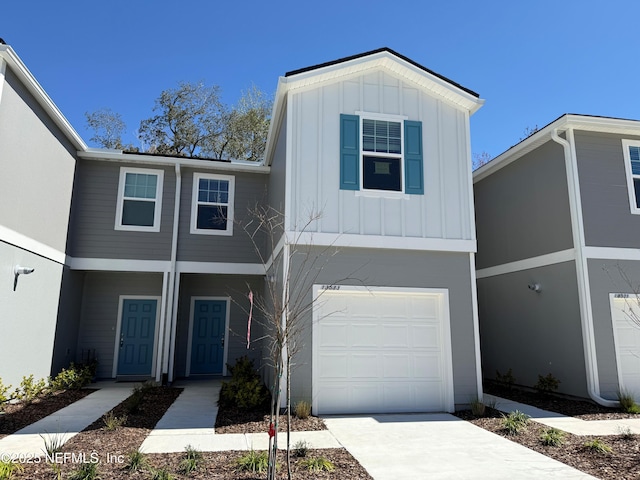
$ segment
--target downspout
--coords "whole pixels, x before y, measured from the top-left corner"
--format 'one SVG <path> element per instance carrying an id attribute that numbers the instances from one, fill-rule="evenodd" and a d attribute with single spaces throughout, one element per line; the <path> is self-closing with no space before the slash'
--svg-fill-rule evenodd
<path id="1" fill-rule="evenodd" d="M 586 258 L 584 254 L 585 242 L 582 218 L 580 211 L 581 202 L 578 182 L 577 161 L 572 145 L 573 141 L 573 131 L 569 128 L 567 135 L 571 142 L 559 137 L 557 128 L 552 131 L 551 139 L 563 147 L 565 155 L 565 164 L 568 187 L 570 212 L 572 221 L 573 243 L 574 243 L 579 301 L 585 361 L 587 386 L 589 397 L 598 404 L 608 407 L 619 407 L 619 402 L 601 397 L 599 383 L 594 329 L 593 324 L 592 312 L 589 304 L 590 300 L 590 290 L 587 279 L 588 269 Z"/>
<path id="2" fill-rule="evenodd" d="M 181 171 L 180 164 L 176 162 L 175 169 L 175 175 L 176 179 L 174 205 L 173 223 L 171 253 L 169 273 L 168 297 L 164 336 L 165 340 L 164 344 L 163 363 L 163 384 L 169 383 L 173 381 L 173 358 L 170 357 L 174 353 L 175 329 L 173 324 L 175 315 L 173 313 L 175 308 L 176 298 L 176 266 L 180 204 L 181 190 Z"/>

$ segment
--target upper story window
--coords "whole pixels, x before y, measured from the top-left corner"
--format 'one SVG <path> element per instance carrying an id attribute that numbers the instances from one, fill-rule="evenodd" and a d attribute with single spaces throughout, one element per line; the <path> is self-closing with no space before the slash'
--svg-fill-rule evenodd
<path id="1" fill-rule="evenodd" d="M 190 232 L 194 234 L 223 235 L 233 235 L 233 221 L 234 177 L 225 175 L 194 173 L 192 201 L 191 222 Z"/>
<path id="2" fill-rule="evenodd" d="M 340 189 L 349 190 L 395 192 L 410 194 L 424 194 L 424 184 L 422 144 L 422 124 L 418 121 L 411 121 L 399 116 L 361 113 L 361 115 L 341 115 L 340 120 L 341 155 L 340 162 Z"/>
<path id="3" fill-rule="evenodd" d="M 640 214 L 640 141 L 622 140 L 623 147 L 628 190 L 631 214 Z"/>
<path id="4" fill-rule="evenodd" d="M 162 191 L 164 171 L 160 170 L 121 167 L 119 183 L 115 226 L 115 230 L 145 231 L 156 232 L 160 231 L 160 222 L 162 198 Z"/>

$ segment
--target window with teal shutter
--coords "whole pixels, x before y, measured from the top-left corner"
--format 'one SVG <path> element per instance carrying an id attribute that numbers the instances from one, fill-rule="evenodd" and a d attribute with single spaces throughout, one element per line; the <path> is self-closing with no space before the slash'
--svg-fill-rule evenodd
<path id="1" fill-rule="evenodd" d="M 419 121 L 411 121 L 407 120 L 404 122 L 405 134 L 405 151 L 404 155 L 405 175 L 405 193 L 412 194 L 424 194 L 424 181 L 422 143 L 422 123 Z"/>

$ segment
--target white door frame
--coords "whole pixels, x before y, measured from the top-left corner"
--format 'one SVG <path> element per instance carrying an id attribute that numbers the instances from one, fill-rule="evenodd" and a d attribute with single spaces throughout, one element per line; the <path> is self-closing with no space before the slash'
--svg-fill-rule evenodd
<path id="1" fill-rule="evenodd" d="M 193 323 L 195 303 L 198 300 L 226 301 L 225 314 L 224 339 L 223 356 L 223 362 L 222 375 L 227 376 L 227 362 L 229 341 L 228 336 L 230 316 L 230 297 L 226 296 L 192 296 L 190 302 L 189 324 L 186 365 L 186 370 L 185 375 L 189 378 L 191 367 L 192 340 L 193 330 Z"/>
<path id="2" fill-rule="evenodd" d="M 318 372 L 316 367 L 319 361 L 319 344 L 315 341 L 319 332 L 319 322 L 323 319 L 319 316 L 318 307 L 322 300 L 322 295 L 325 291 L 333 293 L 338 292 L 347 294 L 352 293 L 377 293 L 406 295 L 435 294 L 439 296 L 439 314 L 442 321 L 442 327 L 443 343 L 442 347 L 443 361 L 443 380 L 444 406 L 445 410 L 451 412 L 455 411 L 453 376 L 453 364 L 451 340 L 449 301 L 449 290 L 438 288 L 390 287 L 364 286 L 326 285 L 313 285 L 312 341 L 312 409 L 318 412 Z"/>
<path id="3" fill-rule="evenodd" d="M 119 298 L 115 340 L 114 349 L 114 357 L 112 371 L 112 378 L 116 378 L 119 358 L 119 348 L 121 329 L 123 308 L 124 300 L 156 300 L 156 316 L 154 324 L 154 342 L 152 364 L 150 375 L 151 377 L 155 377 L 157 364 L 158 346 L 160 330 L 159 324 L 161 309 L 161 304 L 162 296 L 138 295 L 120 295 Z"/>

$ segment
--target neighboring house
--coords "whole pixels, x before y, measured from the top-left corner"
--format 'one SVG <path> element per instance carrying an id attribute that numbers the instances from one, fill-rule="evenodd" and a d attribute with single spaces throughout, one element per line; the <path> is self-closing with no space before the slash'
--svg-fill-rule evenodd
<path id="1" fill-rule="evenodd" d="M 450 411 L 482 394 L 475 289 L 475 241 L 468 117 L 483 104 L 478 95 L 390 50 L 382 49 L 293 72 L 279 80 L 264 163 L 215 161 L 129 153 L 85 147 L 81 142 L 69 149 L 70 174 L 66 185 L 58 186 L 67 193 L 66 214 L 58 224 L 70 233 L 59 246 L 65 257 L 55 267 L 65 274 L 58 282 L 60 314 L 40 321 L 52 331 L 41 335 L 50 345 L 50 370 L 54 373 L 67 364 L 95 355 L 99 362 L 98 377 L 128 380 L 150 378 L 170 382 L 177 378 L 226 374 L 226 365 L 245 353 L 260 363 L 268 354 L 265 342 L 246 343 L 249 290 L 261 296 L 268 282 L 302 292 L 311 308 L 301 320 L 305 327 L 292 376 L 292 397 L 312 401 L 315 413 Z M 284 231 L 273 245 L 258 237 L 259 253 L 242 228 L 255 204 L 269 205 L 284 214 Z M 18 369 L 20 355 L 0 364 L 0 378 Z M 20 282 L 21 302 L 32 302 L 41 292 L 29 289 Z M 258 340 L 265 333 L 256 321 L 251 337 Z M 320 218 L 305 225 L 314 211 Z"/>
<path id="2" fill-rule="evenodd" d="M 474 172 L 474 181 L 478 245 L 477 268 L 481 348 L 485 378 L 493 378 L 496 370 L 504 375 L 510 368 L 518 384 L 533 386 L 541 375 L 551 374 L 561 381 L 558 391 L 584 397 L 589 396 L 603 405 L 612 405 L 619 390 L 629 390 L 640 400 L 640 325 L 634 324 L 628 308 L 637 309 L 636 293 L 640 284 L 640 121 L 565 114 Z"/>

